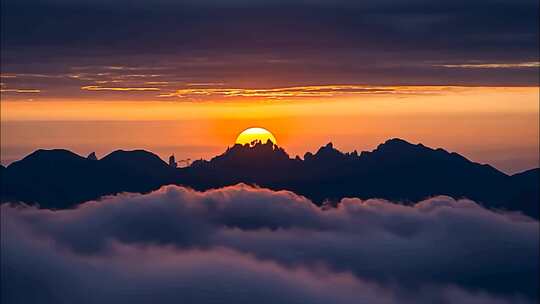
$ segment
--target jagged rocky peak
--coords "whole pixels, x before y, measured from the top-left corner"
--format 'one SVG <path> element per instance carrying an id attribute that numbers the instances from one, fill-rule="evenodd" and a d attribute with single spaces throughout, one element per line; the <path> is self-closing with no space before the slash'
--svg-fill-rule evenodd
<path id="1" fill-rule="evenodd" d="M 168 163 L 170 167 L 175 168 L 179 167 L 178 166 L 178 164 L 175 158 L 174 154 L 170 156 L 169 159 Z"/>
<path id="2" fill-rule="evenodd" d="M 98 159 L 95 152 L 91 152 L 86 158 L 90 160 L 98 160 Z"/>
<path id="3" fill-rule="evenodd" d="M 254 148 L 262 146 L 274 149 L 278 147 L 272 140 L 269 139 L 265 142 L 260 141 L 262 140 L 254 140 L 250 143 L 247 143 L 243 145 L 239 144 L 235 144 L 235 146 L 241 146 L 245 148 Z"/>
<path id="4" fill-rule="evenodd" d="M 275 144 L 270 140 L 267 140 L 264 144 L 261 140 L 256 140 L 252 142 L 251 143 L 242 145 L 240 144 L 236 144 L 233 146 L 227 149 L 226 153 L 232 153 L 240 151 L 243 151 L 248 153 L 251 152 L 258 152 L 262 151 L 273 152 L 273 151 L 280 152 L 285 152 L 283 148 L 280 147 Z"/>
<path id="5" fill-rule="evenodd" d="M 338 150 L 334 147 L 333 143 L 329 142 L 329 143 L 322 147 L 314 154 L 310 152 L 305 153 L 304 160 L 308 161 L 319 160 L 324 160 L 328 161 L 335 160 L 343 160 L 347 159 L 358 158 L 358 153 L 356 150 L 350 153 L 344 153 Z"/>
<path id="6" fill-rule="evenodd" d="M 244 144 L 246 145 L 236 144 L 228 149 L 222 154 L 213 158 L 208 162 L 197 162 L 196 166 L 203 166 L 207 164 L 217 165 L 218 164 L 225 164 L 248 165 L 252 162 L 264 162 L 266 163 L 287 162 L 291 159 L 284 149 L 276 145 L 271 140 L 264 143 L 258 141 L 251 144 Z"/>
<path id="7" fill-rule="evenodd" d="M 321 156 L 342 155 L 344 154 L 334 148 L 333 143 L 329 142 L 329 143 L 319 149 L 315 155 L 317 156 Z"/>

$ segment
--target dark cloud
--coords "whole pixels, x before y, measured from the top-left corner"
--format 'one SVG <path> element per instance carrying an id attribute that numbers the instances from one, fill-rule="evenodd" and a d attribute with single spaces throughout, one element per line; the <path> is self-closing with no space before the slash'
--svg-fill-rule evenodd
<path id="1" fill-rule="evenodd" d="M 519 67 L 520 63 L 538 62 L 538 2 L 533 0 L 511 1 L 429 1 L 423 0 L 345 1 L 154 1 L 151 5 L 144 1 L 113 1 L 3 0 L 2 5 L 2 72 L 51 73 L 67 73 L 73 66 L 94 65 L 166 66 L 170 67 L 169 80 L 175 81 L 180 78 L 201 82 L 226 82 L 234 86 L 281 86 L 319 84 L 434 84 L 537 85 L 537 67 Z M 513 69 L 459 69 L 446 67 L 472 64 L 519 65 Z M 63 95 L 68 88 L 62 87 Z"/>
<path id="2" fill-rule="evenodd" d="M 504 303 L 533 302 L 538 299 L 538 222 L 520 215 L 487 210 L 471 201 L 437 197 L 408 206 L 377 200 L 343 199 L 335 209 L 318 208 L 307 199 L 285 191 L 273 191 L 238 185 L 205 192 L 196 192 L 182 187 L 170 186 L 146 195 L 124 194 L 86 203 L 73 210 L 52 211 L 12 205 L 2 205 L 2 303 L 31 302 L 37 298 L 42 302 L 125 303 L 152 302 L 167 303 L 180 300 L 187 303 L 250 303 L 254 301 L 268 303 Z"/>

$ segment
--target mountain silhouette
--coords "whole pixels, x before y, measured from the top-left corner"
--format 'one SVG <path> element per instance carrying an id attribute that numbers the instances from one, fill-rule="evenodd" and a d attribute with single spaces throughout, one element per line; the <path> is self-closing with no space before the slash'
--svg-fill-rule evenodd
<path id="1" fill-rule="evenodd" d="M 23 159 L 13 163 L 3 170 L 1 174 L 1 187 L 2 201 L 20 201 L 30 203 L 37 203 L 42 207 L 58 209 L 72 207 L 78 203 L 98 198 L 102 196 L 122 192 L 148 192 L 173 181 L 174 171 L 156 155 L 143 150 L 129 151 L 118 150 L 106 156 L 100 160 L 85 158 L 66 150 L 37 150 Z"/>
<path id="2" fill-rule="evenodd" d="M 221 154 L 209 160 L 197 160 L 189 167 L 175 168 L 168 165 L 156 155 L 142 150 L 130 151 L 115 151 L 99 160 L 85 158 L 65 150 L 39 150 L 1 170 L 2 201 L 20 201 L 37 204 L 47 208 L 69 208 L 81 202 L 120 192 L 149 192 L 167 184 L 185 185 L 201 191 L 242 182 L 278 190 L 285 189 L 306 196 L 319 205 L 326 201 L 335 202 L 344 197 L 381 198 L 408 204 L 434 195 L 446 195 L 458 198 L 469 198 L 491 208 L 519 211 L 538 219 L 540 173 L 538 168 L 510 176 L 490 166 L 475 163 L 456 153 L 451 153 L 441 149 L 433 149 L 420 144 L 412 144 L 401 139 L 390 139 L 370 152 L 341 153 L 330 143 L 322 147 L 315 153 L 306 153 L 303 159 L 290 157 L 283 149 L 270 142 L 251 145 L 234 145 Z"/>

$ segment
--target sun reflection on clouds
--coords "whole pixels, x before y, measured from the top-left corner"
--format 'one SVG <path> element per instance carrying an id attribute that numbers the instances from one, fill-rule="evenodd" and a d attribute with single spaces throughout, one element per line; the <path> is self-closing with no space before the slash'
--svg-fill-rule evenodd
<path id="1" fill-rule="evenodd" d="M 176 97 L 181 98 L 212 97 L 245 97 L 274 99 L 291 98 L 310 98 L 331 97 L 353 95 L 426 95 L 442 93 L 442 92 L 460 90 L 461 87 L 437 86 L 378 86 L 356 85 L 319 85 L 317 86 L 304 86 L 273 88 L 263 88 L 259 89 L 249 88 L 189 88 L 179 89 L 173 92 L 161 94 L 157 97 L 164 98 Z"/>
<path id="2" fill-rule="evenodd" d="M 161 88 L 149 87 L 111 87 L 91 86 L 85 86 L 81 87 L 81 90 L 96 91 L 159 91 L 160 89 Z"/>

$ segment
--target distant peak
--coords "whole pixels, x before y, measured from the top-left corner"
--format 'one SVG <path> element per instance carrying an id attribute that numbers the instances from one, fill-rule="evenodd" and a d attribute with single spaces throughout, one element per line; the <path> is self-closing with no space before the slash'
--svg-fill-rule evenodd
<path id="1" fill-rule="evenodd" d="M 424 148 L 426 147 L 420 144 L 413 144 L 405 140 L 398 138 L 392 138 L 379 145 L 376 150 L 404 150 L 404 149 L 408 150 L 418 148 Z"/>
<path id="2" fill-rule="evenodd" d="M 334 147 L 332 142 L 330 142 L 325 145 L 320 147 L 316 154 L 325 153 L 333 153 L 337 152 L 341 154 L 343 154 Z"/>
<path id="3" fill-rule="evenodd" d="M 33 167 L 38 166 L 42 164 L 72 164 L 81 162 L 86 160 L 85 158 L 68 150 L 62 149 L 54 149 L 50 150 L 42 149 L 38 149 L 20 160 L 14 162 L 9 165 L 9 167 Z"/>
<path id="4" fill-rule="evenodd" d="M 110 153 L 108 156 L 110 155 L 119 154 L 117 155 L 126 154 L 150 154 L 154 155 L 153 153 L 145 150 L 140 149 L 132 150 L 125 150 L 119 149 Z"/>
<path id="5" fill-rule="evenodd" d="M 325 146 L 320 147 L 316 153 L 314 154 L 310 152 L 306 152 L 304 155 L 304 160 L 309 161 L 320 160 L 329 161 L 338 160 L 342 160 L 354 154 L 345 154 L 335 148 L 334 147 L 332 142 L 328 142 Z"/>
<path id="6" fill-rule="evenodd" d="M 391 138 L 393 139 L 389 139 L 382 144 L 384 145 L 414 145 L 409 142 L 405 140 L 398 138 Z"/>
<path id="7" fill-rule="evenodd" d="M 98 159 L 95 152 L 91 152 L 87 157 L 87 159 L 92 160 L 98 160 Z"/>
<path id="8" fill-rule="evenodd" d="M 82 158 L 81 156 L 70 151 L 65 149 L 39 149 L 26 156 L 25 159 L 29 159 L 47 157 L 63 157 L 78 158 Z"/>
<path id="9" fill-rule="evenodd" d="M 101 159 L 103 161 L 123 161 L 121 162 L 130 161 L 135 161 L 150 160 L 157 161 L 161 163 L 166 164 L 160 157 L 153 153 L 148 151 L 139 149 L 140 150 L 132 150 L 128 151 L 124 150 L 117 150 L 112 152 Z"/>

